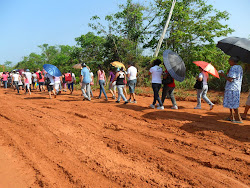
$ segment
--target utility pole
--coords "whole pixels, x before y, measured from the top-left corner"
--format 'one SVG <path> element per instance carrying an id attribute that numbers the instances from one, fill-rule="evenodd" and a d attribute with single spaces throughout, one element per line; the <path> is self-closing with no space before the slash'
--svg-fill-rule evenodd
<path id="1" fill-rule="evenodd" d="M 177 0 L 173 0 L 172 5 L 170 10 L 169 15 L 167 20 L 163 31 L 160 39 L 157 46 L 156 50 L 154 54 L 155 57 L 157 57 L 162 43 L 164 37 L 170 21 L 172 14 L 176 1 Z"/>

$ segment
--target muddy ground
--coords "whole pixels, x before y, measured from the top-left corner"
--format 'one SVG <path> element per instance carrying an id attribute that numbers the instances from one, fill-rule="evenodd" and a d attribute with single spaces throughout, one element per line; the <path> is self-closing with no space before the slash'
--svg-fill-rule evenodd
<path id="1" fill-rule="evenodd" d="M 94 99 L 90 102 L 82 100 L 79 90 L 71 95 L 64 93 L 55 99 L 48 99 L 48 93 L 34 91 L 31 96 L 22 94 L 18 95 L 13 90 L 0 88 L 0 187 L 145 187 L 250 187 L 250 181 L 250 117 L 241 124 L 235 124 L 225 120 L 229 110 L 217 104 L 211 112 L 207 103 L 202 103 L 203 110 L 194 110 L 196 102 L 184 101 L 177 101 L 180 110 L 172 110 L 169 99 L 165 101 L 166 106 L 164 111 L 147 108 L 152 102 L 152 97 L 137 96 L 138 103 L 125 105 L 122 103 L 118 104 L 110 98 L 108 102 L 101 99 Z M 244 101 L 239 109 L 242 113 L 244 109 Z M 97 97 L 97 91 L 93 94 Z M 245 93 L 242 98 L 247 97 Z"/>

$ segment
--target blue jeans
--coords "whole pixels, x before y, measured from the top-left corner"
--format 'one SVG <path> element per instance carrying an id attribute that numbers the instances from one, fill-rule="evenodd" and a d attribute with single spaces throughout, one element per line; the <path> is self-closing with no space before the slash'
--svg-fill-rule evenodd
<path id="1" fill-rule="evenodd" d="M 134 93 L 135 92 L 135 88 L 137 81 L 137 79 L 133 79 L 135 80 L 129 80 L 128 83 L 129 87 L 129 91 L 130 93 Z"/>
<path id="2" fill-rule="evenodd" d="M 72 91 L 73 93 L 74 86 L 73 88 L 74 83 L 72 82 L 73 83 L 68 83 L 68 89 Z"/>
<path id="3" fill-rule="evenodd" d="M 201 96 L 205 101 L 205 102 L 209 104 L 209 105 L 213 105 L 213 104 L 208 98 L 206 95 L 208 90 L 208 85 L 203 85 L 203 88 L 201 89 L 197 89 L 197 107 L 201 107 Z"/>
<path id="4" fill-rule="evenodd" d="M 15 89 L 16 87 L 18 94 L 19 92 L 18 81 L 14 81 Z"/>
<path id="5" fill-rule="evenodd" d="M 123 93 L 123 89 L 125 85 L 117 85 L 118 93 L 118 97 L 117 101 L 120 101 L 121 96 L 123 100 L 126 101 L 127 101 L 127 100 L 124 95 Z"/>
<path id="6" fill-rule="evenodd" d="M 7 81 L 3 81 L 4 87 L 5 88 L 7 88 Z"/>
<path id="7" fill-rule="evenodd" d="M 162 102 L 159 96 L 159 91 L 161 87 L 161 84 L 156 83 L 152 83 L 153 93 L 154 91 L 154 96 L 153 105 L 157 104 L 156 103 L 156 101 L 158 101 L 160 106 L 163 106 Z"/>
<path id="8" fill-rule="evenodd" d="M 102 91 L 106 99 L 108 99 L 106 94 L 104 86 L 105 82 L 104 80 L 99 80 L 100 90 L 99 98 L 101 98 Z"/>

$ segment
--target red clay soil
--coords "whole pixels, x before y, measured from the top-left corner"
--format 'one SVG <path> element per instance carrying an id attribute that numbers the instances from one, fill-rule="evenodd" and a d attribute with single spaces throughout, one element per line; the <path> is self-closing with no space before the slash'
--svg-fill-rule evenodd
<path id="1" fill-rule="evenodd" d="M 33 92 L 31 96 L 22 94 L 18 95 L 11 89 L 4 90 L 0 88 L 0 187 L 103 187 L 246 187 L 250 187 L 250 144 L 250 123 L 249 118 L 242 124 L 235 124 L 225 120 L 229 110 L 217 104 L 211 112 L 207 104 L 202 103 L 202 110 L 194 110 L 196 102 L 178 101 L 179 110 L 171 110 L 170 101 L 166 100 L 165 110 L 148 109 L 148 105 L 152 103 L 152 97 L 138 96 L 138 103 L 124 105 L 123 103 L 117 104 L 112 98 L 107 102 L 102 99 L 94 99 L 90 102 L 82 100 L 79 90 L 71 95 L 61 94 L 55 99 L 48 99 L 48 93 Z M 245 107 L 241 106 L 239 111 L 243 112 Z M 95 92 L 95 96 L 99 93 Z"/>

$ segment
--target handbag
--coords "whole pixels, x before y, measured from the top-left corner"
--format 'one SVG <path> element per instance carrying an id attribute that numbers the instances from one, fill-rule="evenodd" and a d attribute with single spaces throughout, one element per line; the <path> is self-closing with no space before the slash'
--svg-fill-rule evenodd
<path id="1" fill-rule="evenodd" d="M 194 86 L 195 89 L 202 89 L 203 87 L 203 80 L 201 81 L 196 80 L 196 82 Z"/>
<path id="2" fill-rule="evenodd" d="M 173 83 L 173 79 L 169 73 L 168 72 L 166 79 L 164 79 L 162 80 L 162 84 L 166 85 L 172 83 Z"/>

